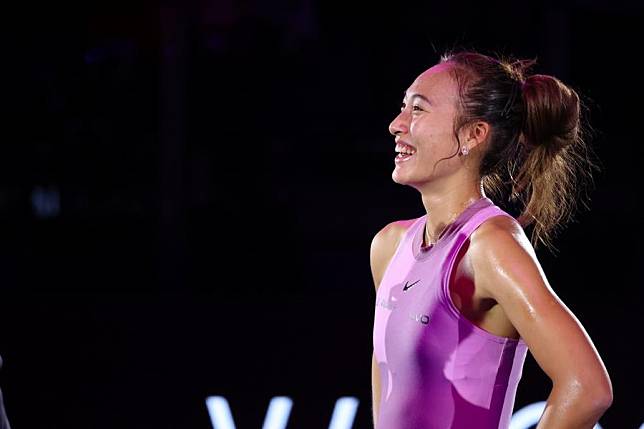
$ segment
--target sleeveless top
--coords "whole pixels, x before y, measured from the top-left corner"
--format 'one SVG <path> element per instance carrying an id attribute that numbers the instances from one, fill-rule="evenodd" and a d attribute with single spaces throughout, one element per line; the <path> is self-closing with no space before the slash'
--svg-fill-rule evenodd
<path id="1" fill-rule="evenodd" d="M 381 381 L 380 402 L 376 429 L 487 429 L 508 428 L 528 346 L 523 340 L 497 336 L 475 325 L 460 313 L 452 301 L 448 286 L 456 257 L 462 245 L 479 225 L 488 218 L 499 215 L 512 216 L 497 206 L 488 197 L 483 197 L 468 206 L 446 229 L 438 242 L 430 248 L 422 248 L 424 228 L 427 214 L 415 219 L 402 238 L 384 274 L 376 294 L 373 335 L 374 355 L 379 368 Z"/>

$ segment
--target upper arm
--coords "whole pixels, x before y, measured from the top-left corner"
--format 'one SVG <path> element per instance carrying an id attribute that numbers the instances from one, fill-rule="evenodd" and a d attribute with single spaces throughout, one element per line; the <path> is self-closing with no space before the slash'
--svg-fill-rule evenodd
<path id="1" fill-rule="evenodd" d="M 397 247 L 404 227 L 400 221 L 390 223 L 384 227 L 376 234 L 372 240 L 370 250 L 370 265 L 375 288 L 377 290 L 386 269 Z"/>
<path id="2" fill-rule="evenodd" d="M 528 346 L 536 361 L 554 383 L 572 383 L 583 388 L 585 392 L 595 395 L 598 401 L 612 401 L 611 382 L 605 367 L 596 349 L 581 323 L 552 290 L 538 261 L 531 245 L 519 224 L 514 220 L 501 216 L 483 224 L 472 234 L 471 249 L 471 260 L 477 287 L 481 287 L 484 294 L 496 300 Z"/>
<path id="3" fill-rule="evenodd" d="M 406 228 L 404 226 L 404 222 L 399 221 L 390 223 L 381 229 L 372 239 L 370 251 L 370 263 L 375 290 L 377 291 L 385 271 L 395 252 L 403 232 Z M 374 351 L 372 355 L 372 392 L 373 416 L 374 428 L 377 424 L 377 420 L 380 403 L 380 374 Z"/>
<path id="4" fill-rule="evenodd" d="M 372 410 L 374 426 L 375 428 L 377 425 L 378 412 L 380 408 L 380 397 L 381 385 L 379 369 L 374 353 L 372 356 Z"/>

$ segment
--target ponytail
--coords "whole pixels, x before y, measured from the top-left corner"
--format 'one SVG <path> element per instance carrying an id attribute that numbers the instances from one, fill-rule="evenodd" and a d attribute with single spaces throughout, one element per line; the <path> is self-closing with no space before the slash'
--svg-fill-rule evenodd
<path id="1" fill-rule="evenodd" d="M 552 237 L 566 224 L 573 219 L 578 203 L 587 197 L 574 194 L 579 190 L 585 189 L 592 179 L 589 169 L 595 166 L 589 158 L 588 148 L 585 143 L 580 113 L 581 103 L 578 94 L 572 89 L 553 76 L 537 74 L 528 77 L 522 85 L 522 96 L 524 107 L 524 118 L 519 141 L 523 147 L 525 156 L 512 183 L 513 187 L 510 196 L 512 201 L 520 200 L 524 208 L 518 219 L 519 223 L 525 227 L 534 223 L 532 243 L 536 248 L 538 241 L 552 249 Z"/>
<path id="2" fill-rule="evenodd" d="M 540 74 L 528 75 L 527 71 L 537 60 L 514 60 L 496 59 L 476 52 L 444 53 L 440 62 L 453 64 L 451 71 L 460 92 L 454 132 L 458 142 L 458 131 L 464 126 L 476 120 L 483 120 L 490 124 L 492 132 L 482 155 L 479 170 L 484 191 L 495 197 L 496 203 L 502 207 L 509 203 L 519 203 L 517 221 L 525 228 L 533 226 L 531 242 L 535 249 L 540 242 L 553 251 L 552 238 L 572 219 L 580 202 L 586 206 L 587 191 L 592 183 L 592 169 L 599 169 L 593 161 L 594 154 L 586 142 L 589 132 L 582 117 L 583 104 L 577 92 L 553 76 Z"/>

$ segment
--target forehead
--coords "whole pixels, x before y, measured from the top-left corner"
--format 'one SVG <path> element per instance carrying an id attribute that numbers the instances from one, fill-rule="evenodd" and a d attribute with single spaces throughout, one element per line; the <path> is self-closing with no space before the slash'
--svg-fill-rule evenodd
<path id="1" fill-rule="evenodd" d="M 456 85 L 450 74 L 451 65 L 444 63 L 440 63 L 428 69 L 419 75 L 405 92 L 406 97 L 410 97 L 416 94 L 420 94 L 429 98 L 432 102 L 440 104 L 454 101 L 457 93 Z"/>

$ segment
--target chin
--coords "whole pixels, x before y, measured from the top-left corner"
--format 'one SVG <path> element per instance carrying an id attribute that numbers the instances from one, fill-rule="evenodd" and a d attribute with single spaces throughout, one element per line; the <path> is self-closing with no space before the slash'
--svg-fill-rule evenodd
<path id="1" fill-rule="evenodd" d="M 425 182 L 416 180 L 416 181 L 412 180 L 404 175 L 399 174 L 399 172 L 395 171 L 391 174 L 392 181 L 398 184 L 409 186 L 417 190 L 420 190 Z"/>
<path id="2" fill-rule="evenodd" d="M 391 176 L 392 179 L 395 183 L 403 185 L 410 185 L 412 182 L 404 177 L 404 175 L 400 175 L 398 172 L 394 171 Z"/>

